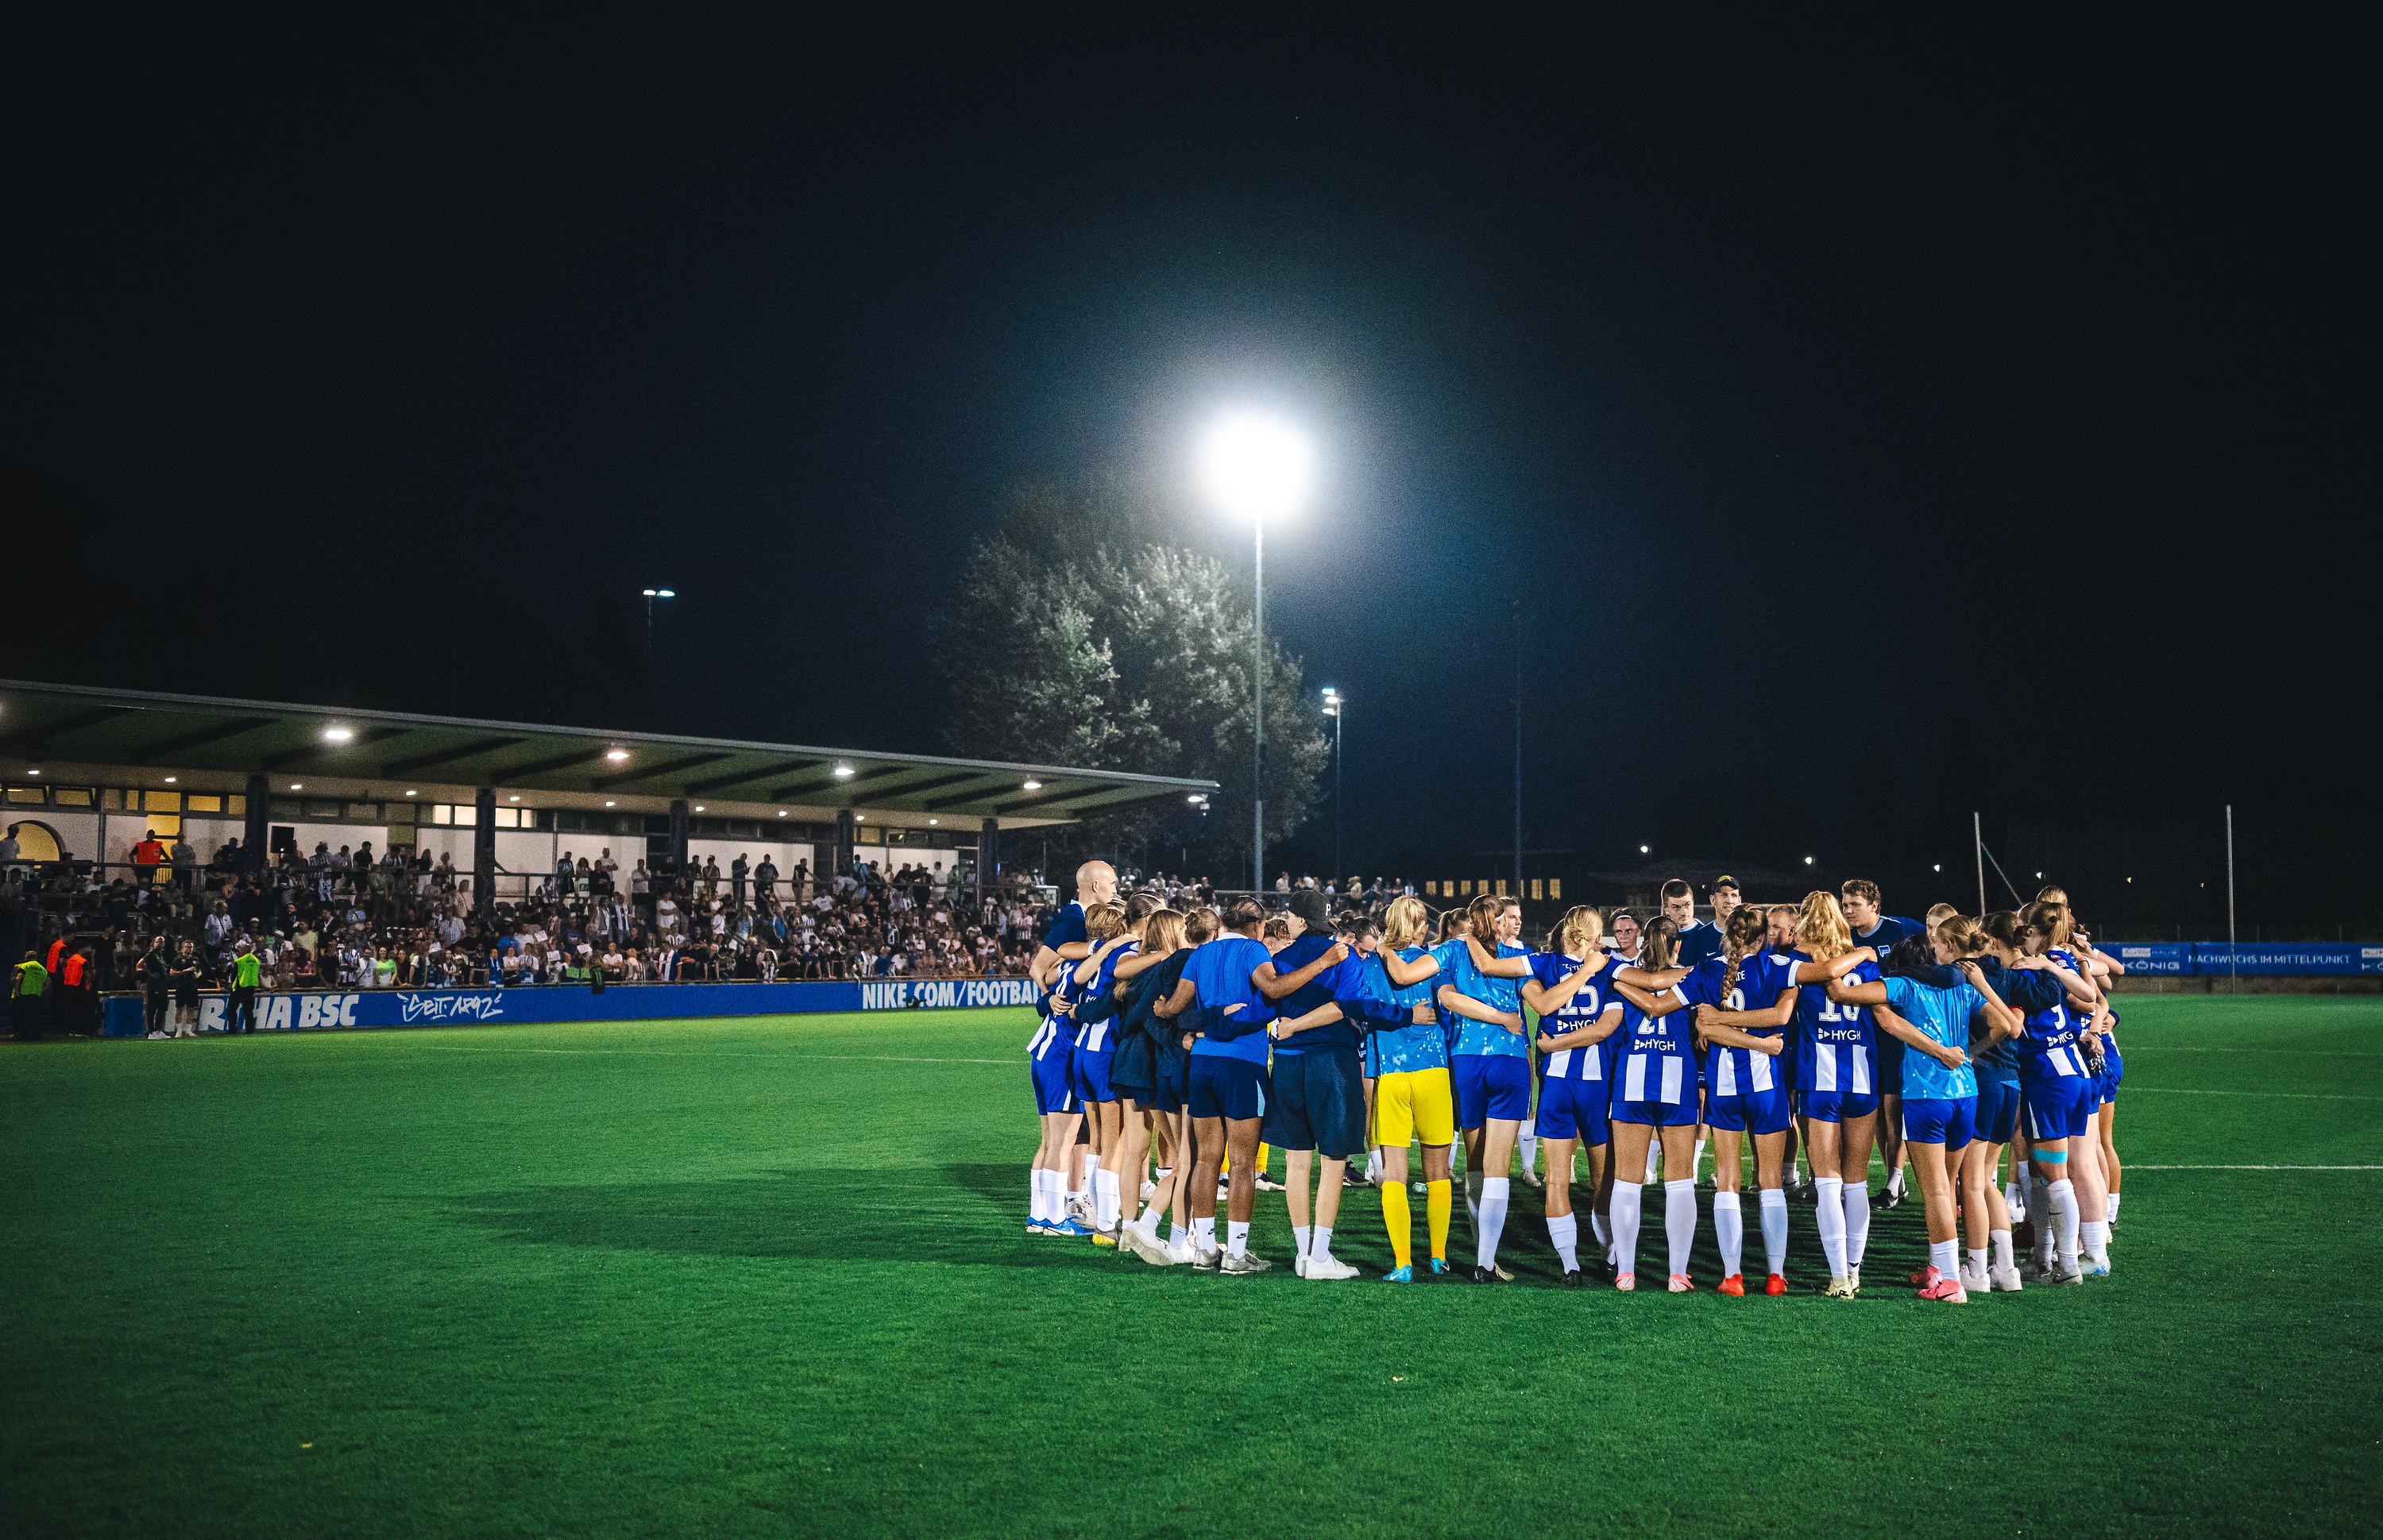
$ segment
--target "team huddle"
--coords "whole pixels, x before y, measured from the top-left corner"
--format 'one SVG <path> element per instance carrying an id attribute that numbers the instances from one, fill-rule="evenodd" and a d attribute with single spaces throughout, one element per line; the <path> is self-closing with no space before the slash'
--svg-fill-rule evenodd
<path id="1" fill-rule="evenodd" d="M 1553 929 L 1546 953 L 1521 947 L 1519 902 L 1488 894 L 1437 917 L 1414 895 L 1395 898 L 1380 917 L 1329 913 L 1323 893 L 1303 889 L 1274 917 L 1253 897 L 1182 914 L 1149 893 L 1117 898 L 1114 872 L 1097 861 L 1078 871 L 1079 899 L 1059 910 L 1032 964 L 1043 1015 L 1028 1048 L 1042 1136 L 1031 1173 L 1030 1234 L 1092 1238 L 1153 1263 L 1257 1274 L 1274 1264 L 1248 1250 L 1248 1230 L 1269 1146 L 1281 1148 L 1300 1277 L 1340 1281 L 1361 1274 L 1330 1250 L 1343 1186 L 1378 1185 L 1396 1284 L 1417 1276 L 1408 1155 L 1419 1145 L 1427 1276 L 1449 1275 L 1455 1143 L 1462 1138 L 1474 1261 L 1453 1275 L 1495 1284 L 1519 1148 L 1526 1180 L 1545 1156 L 1544 1218 L 1566 1286 L 1636 1290 L 1646 1189 L 1661 1180 L 1667 1288 L 1685 1293 L 1701 1214 L 1697 1174 L 1709 1141 L 1716 1157 L 1710 1215 L 1725 1295 L 1747 1293 L 1743 1193 L 1749 1144 L 1766 1294 L 1786 1294 L 1790 1193 L 1811 1201 L 1832 1299 L 1858 1295 L 1874 1207 L 1896 1206 L 1915 1184 L 1925 1206 L 1929 1261 L 1908 1276 L 1922 1299 L 1949 1302 L 2024 1287 L 2017 1249 L 2031 1243 L 2033 1280 L 2060 1286 L 2105 1273 L 2120 1171 L 2111 1137 L 2121 1066 L 2105 983 L 2124 968 L 2092 945 L 2056 888 L 2023 907 L 1972 918 L 1940 905 L 1923 923 L 1883 914 L 1877 886 L 1858 879 L 1791 906 L 1745 906 L 1727 877 L 1712 890 L 1713 922 L 1697 920 L 1687 883 L 1666 883 L 1661 914 L 1635 916 L 1575 906 Z M 1593 1250 L 1585 1268 L 1573 1189 L 1579 1157 Z M 1870 1184 L 1874 1150 L 1889 1176 L 1875 1201 Z"/>

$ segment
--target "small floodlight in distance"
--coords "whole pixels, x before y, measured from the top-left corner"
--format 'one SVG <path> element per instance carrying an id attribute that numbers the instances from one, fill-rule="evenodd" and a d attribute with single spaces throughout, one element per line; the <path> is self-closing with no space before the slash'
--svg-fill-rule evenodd
<path id="1" fill-rule="evenodd" d="M 1940 872 L 1944 869 L 1941 863 L 1938 863 L 1933 866 L 1933 870 Z"/>
<path id="2" fill-rule="evenodd" d="M 657 591 L 658 597 L 666 598 L 671 598 L 675 597 L 674 591 L 667 589 L 661 589 Z"/>
<path id="3" fill-rule="evenodd" d="M 334 744 L 343 744 L 349 742 L 353 736 L 352 730 L 343 727 L 335 727 L 326 728 L 322 734 L 325 741 Z"/>
<path id="4" fill-rule="evenodd" d="M 616 747 L 607 750 L 604 757 L 609 761 L 617 763 L 624 761 L 630 757 L 627 750 Z"/>
<path id="5" fill-rule="evenodd" d="M 1030 791 L 1040 789 L 1042 784 L 1039 781 L 1029 779 L 1022 783 L 1022 789 Z"/>
<path id="6" fill-rule="evenodd" d="M 1809 856 L 1804 858 L 1804 864 L 1810 866 L 1814 864 L 1814 858 Z"/>
<path id="7" fill-rule="evenodd" d="M 657 597 L 658 590 L 649 588 L 642 590 L 643 597 Z"/>
<path id="8" fill-rule="evenodd" d="M 1313 452 L 1305 437 L 1282 420 L 1254 412 L 1238 411 L 1227 413 L 1211 428 L 1201 454 L 1201 469 L 1210 495 L 1228 512 L 1259 521 L 1293 512 L 1306 499 L 1313 474 Z"/>
<path id="9" fill-rule="evenodd" d="M 1647 854 L 1650 853 L 1650 847 L 1643 844 L 1639 848 L 1641 854 Z"/>
<path id="10" fill-rule="evenodd" d="M 846 778 L 852 776 L 855 772 L 853 767 L 846 765 L 839 765 L 834 768 L 833 774 L 837 778 Z"/>

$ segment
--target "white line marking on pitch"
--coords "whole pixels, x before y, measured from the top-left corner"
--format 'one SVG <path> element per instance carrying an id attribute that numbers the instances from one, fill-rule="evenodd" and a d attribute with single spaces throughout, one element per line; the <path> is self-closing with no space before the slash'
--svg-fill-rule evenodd
<path id="1" fill-rule="evenodd" d="M 2137 1093 L 2173 1094 L 2222 1095 L 2289 1099 L 2383 1101 L 2383 1097 L 2311 1093 L 2295 1093 L 2257 1090 L 2211 1090 L 2185 1088 L 2125 1087 L 2121 1088 Z"/>
<path id="2" fill-rule="evenodd" d="M 550 1054 L 621 1056 L 641 1056 L 747 1057 L 785 1060 L 826 1060 L 943 1064 L 946 1063 L 1021 1066 L 1029 1061 L 1017 1060 L 818 1054 L 809 1053 L 745 1053 L 729 1051 L 616 1050 L 582 1050 L 542 1048 L 498 1048 L 447 1044 L 429 1044 L 438 1051 L 488 1053 Z"/>

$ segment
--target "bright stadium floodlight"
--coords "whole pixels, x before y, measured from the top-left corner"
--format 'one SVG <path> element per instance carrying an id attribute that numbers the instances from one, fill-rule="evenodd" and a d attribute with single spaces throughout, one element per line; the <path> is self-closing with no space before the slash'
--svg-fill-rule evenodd
<path id="1" fill-rule="evenodd" d="M 853 767 L 846 765 L 837 765 L 833 771 L 833 776 L 840 779 L 851 777 L 855 772 Z"/>
<path id="2" fill-rule="evenodd" d="M 610 762 L 617 763 L 624 761 L 630 757 L 628 751 L 623 748 L 614 748 L 607 750 L 604 757 Z"/>
<path id="3" fill-rule="evenodd" d="M 1201 472 L 1211 498 L 1229 515 L 1248 519 L 1253 527 L 1253 890 L 1264 890 L 1265 782 L 1263 593 L 1263 532 L 1266 519 L 1291 514 L 1305 502 L 1313 474 L 1314 456 L 1307 439 L 1286 422 L 1260 413 L 1239 409 L 1221 415 L 1210 429 L 1199 454 Z"/>
<path id="4" fill-rule="evenodd" d="M 1933 871 L 1942 872 L 1943 869 L 1941 862 L 1933 865 Z"/>
<path id="5" fill-rule="evenodd" d="M 1031 791 L 1040 789 L 1042 784 L 1038 780 L 1029 779 L 1022 782 L 1022 789 Z"/>
<path id="6" fill-rule="evenodd" d="M 352 730 L 343 727 L 335 727 L 325 728 L 322 736 L 326 742 L 333 744 L 344 744 L 350 741 L 353 735 Z"/>
<path id="7" fill-rule="evenodd" d="M 1643 844 L 1639 848 L 1640 854 L 1650 854 L 1650 847 Z"/>
<path id="8" fill-rule="evenodd" d="M 1804 864 L 1810 866 L 1814 864 L 1814 858 L 1809 856 L 1804 858 Z"/>

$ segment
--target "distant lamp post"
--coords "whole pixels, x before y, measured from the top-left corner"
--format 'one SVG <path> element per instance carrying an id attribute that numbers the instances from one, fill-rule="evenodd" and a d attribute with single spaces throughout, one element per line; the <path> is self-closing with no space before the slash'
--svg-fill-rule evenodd
<path id="1" fill-rule="evenodd" d="M 1323 694 L 1325 701 L 1324 713 L 1334 720 L 1335 808 L 1335 853 L 1334 872 L 1336 877 L 1344 877 L 1342 848 L 1343 807 L 1343 737 L 1345 700 L 1334 687 L 1324 687 Z"/>
<path id="2" fill-rule="evenodd" d="M 1305 437 L 1281 420 L 1245 410 L 1225 413 L 1211 429 L 1201 451 L 1201 471 L 1211 499 L 1229 516 L 1249 518 L 1253 527 L 1255 556 L 1253 622 L 1253 892 L 1263 892 L 1265 739 L 1263 729 L 1264 647 L 1263 640 L 1263 530 L 1265 519 L 1293 514 L 1305 500 L 1313 474 L 1313 451 Z"/>
<path id="3" fill-rule="evenodd" d="M 649 684 L 652 675 L 654 602 L 658 598 L 666 599 L 675 598 L 674 591 L 667 589 L 646 588 L 642 591 L 645 601 L 646 622 L 646 664 Z"/>

